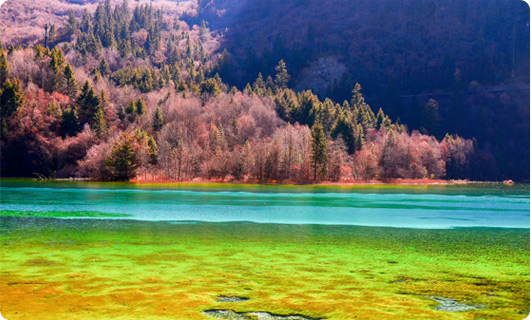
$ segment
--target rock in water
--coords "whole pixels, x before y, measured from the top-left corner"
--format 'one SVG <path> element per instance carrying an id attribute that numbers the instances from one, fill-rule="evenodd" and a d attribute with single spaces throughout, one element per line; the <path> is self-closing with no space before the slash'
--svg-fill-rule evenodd
<path id="1" fill-rule="evenodd" d="M 220 295 L 222 296 L 218 296 L 217 301 L 220 302 L 241 302 L 249 300 L 250 299 L 246 297 L 230 296 L 226 296 Z"/>
<path id="2" fill-rule="evenodd" d="M 450 298 L 428 296 L 428 299 L 429 298 L 440 303 L 441 304 L 434 309 L 438 310 L 452 312 L 467 311 L 478 310 L 483 309 L 479 306 L 466 304 L 458 302 Z"/>

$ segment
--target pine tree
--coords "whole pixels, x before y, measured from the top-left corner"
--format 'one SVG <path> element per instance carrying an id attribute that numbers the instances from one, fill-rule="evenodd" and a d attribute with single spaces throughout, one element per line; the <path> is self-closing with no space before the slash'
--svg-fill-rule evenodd
<path id="1" fill-rule="evenodd" d="M 348 110 L 344 110 L 338 117 L 330 133 L 332 138 L 335 139 L 341 136 L 347 148 L 349 154 L 353 154 L 356 150 L 356 131 L 357 125 L 354 119 L 349 115 Z"/>
<path id="2" fill-rule="evenodd" d="M 102 76 L 107 76 L 111 74 L 111 70 L 110 67 L 107 62 L 105 58 L 103 58 L 100 63 L 100 64 L 98 68 L 99 71 Z"/>
<path id="3" fill-rule="evenodd" d="M 101 89 L 100 96 L 100 104 L 103 108 L 105 105 L 108 101 L 106 91 L 103 89 Z"/>
<path id="4" fill-rule="evenodd" d="M 104 112 L 102 107 L 99 107 L 96 112 L 95 117 L 94 115 L 93 125 L 92 127 L 98 138 L 103 139 L 106 137 L 108 130 L 107 122 L 106 121 Z"/>
<path id="5" fill-rule="evenodd" d="M 69 96 L 72 100 L 76 97 L 78 89 L 78 85 L 76 80 L 74 74 L 73 70 L 70 64 L 66 64 L 63 74 L 65 81 L 65 86 L 63 90 L 63 93 Z"/>
<path id="6" fill-rule="evenodd" d="M 311 90 L 307 90 L 298 94 L 297 98 L 298 102 L 298 106 L 294 109 L 290 110 L 290 113 L 294 121 L 297 121 L 302 124 L 307 124 L 308 126 L 312 126 L 315 120 L 316 110 L 320 108 L 321 103 L 318 97 L 311 92 Z"/>
<path id="7" fill-rule="evenodd" d="M 19 79 L 15 79 L 12 81 L 8 78 L 4 83 L 0 92 L 0 115 L 1 119 L 5 119 L 11 116 L 11 114 L 15 111 L 25 103 L 25 94 L 21 86 Z"/>
<path id="8" fill-rule="evenodd" d="M 328 160 L 327 147 L 327 141 L 322 125 L 316 124 L 312 127 L 311 136 L 311 142 L 310 151 L 311 153 L 310 158 L 312 162 L 312 166 L 314 173 L 314 180 L 317 181 L 321 179 L 326 175 L 327 169 Z"/>
<path id="9" fill-rule="evenodd" d="M 141 80 L 140 78 L 140 83 L 138 86 L 141 92 L 145 93 L 154 91 L 154 84 L 153 77 L 148 68 L 143 74 Z"/>
<path id="10" fill-rule="evenodd" d="M 118 48 L 120 55 L 121 58 L 126 58 L 131 52 L 131 45 L 130 41 L 126 39 L 122 39 L 119 44 Z"/>
<path id="11" fill-rule="evenodd" d="M 429 99 L 424 106 L 424 108 L 421 117 L 421 126 L 429 132 L 430 134 L 438 137 L 440 133 L 440 122 L 441 118 L 438 110 L 439 106 L 436 100 L 432 99 Z"/>
<path id="12" fill-rule="evenodd" d="M 65 60 L 61 50 L 56 47 L 51 52 L 50 68 L 52 72 L 51 86 L 51 90 L 56 91 L 60 91 L 64 85 L 64 81 L 63 75 L 61 71 L 62 66 Z"/>
<path id="13" fill-rule="evenodd" d="M 151 33 L 148 33 L 146 40 L 144 44 L 144 48 L 146 52 L 151 53 L 155 51 L 153 50 L 152 52 L 153 46 L 153 41 Z"/>
<path id="14" fill-rule="evenodd" d="M 54 100 L 53 100 L 49 103 L 48 104 L 46 110 L 47 114 L 59 119 L 62 117 L 62 111 L 60 105 Z"/>
<path id="15" fill-rule="evenodd" d="M 258 76 L 253 85 L 253 89 L 254 93 L 260 96 L 264 93 L 266 86 L 265 81 L 264 83 L 263 77 L 261 73 L 259 73 Z"/>
<path id="16" fill-rule="evenodd" d="M 142 115 L 146 114 L 147 110 L 146 104 L 144 99 L 142 98 L 141 98 L 137 100 L 136 104 L 136 108 L 137 114 L 140 116 L 144 116 Z"/>
<path id="17" fill-rule="evenodd" d="M 2 86 L 9 77 L 10 69 L 6 54 L 5 53 L 2 45 L 0 43 L 0 86 Z"/>
<path id="18" fill-rule="evenodd" d="M 266 88 L 269 89 L 274 89 L 275 87 L 275 83 L 272 77 L 270 76 L 268 76 L 266 80 Z"/>
<path id="19" fill-rule="evenodd" d="M 356 114 L 357 122 L 363 126 L 365 130 L 367 129 L 374 128 L 376 117 L 374 113 L 370 107 L 365 101 L 363 96 L 361 93 L 361 86 L 357 82 L 352 92 L 351 106 L 351 110 Z"/>
<path id="20" fill-rule="evenodd" d="M 391 121 L 387 115 L 386 116 L 382 109 L 381 107 L 376 117 L 375 128 L 378 129 L 382 129 L 380 128 L 385 127 L 387 128 L 391 126 Z"/>
<path id="21" fill-rule="evenodd" d="M 78 23 L 74 13 L 71 9 L 69 12 L 67 27 L 67 33 L 70 38 L 73 34 L 74 34 L 78 27 Z"/>
<path id="22" fill-rule="evenodd" d="M 39 44 L 34 47 L 35 54 L 34 58 L 35 60 L 39 60 L 42 59 L 43 55 L 43 47 Z M 1 55 L 2 49 L 0 45 L 0 65 L 2 64 L 1 61 Z"/>
<path id="23" fill-rule="evenodd" d="M 163 68 L 163 72 L 161 76 L 161 80 L 163 83 L 164 84 L 160 87 L 163 87 L 170 84 L 171 78 L 171 74 L 168 66 L 166 66 Z"/>
<path id="24" fill-rule="evenodd" d="M 71 136 L 75 136 L 81 129 L 78 117 L 76 110 L 68 106 L 63 112 L 60 124 L 60 132 L 62 137 Z"/>
<path id="25" fill-rule="evenodd" d="M 81 23 L 80 28 L 82 32 L 87 33 L 88 33 L 91 28 L 90 17 L 90 15 L 87 9 L 85 8 L 83 11 Z"/>
<path id="26" fill-rule="evenodd" d="M 201 94 L 207 97 L 217 97 L 221 92 L 221 90 L 216 80 L 212 78 L 210 78 L 205 81 L 204 80 L 201 84 L 200 90 L 201 88 Z"/>
<path id="27" fill-rule="evenodd" d="M 50 44 L 51 43 L 55 43 L 57 35 L 55 24 L 52 24 L 49 31 L 49 36 L 48 36 Z"/>
<path id="28" fill-rule="evenodd" d="M 253 93 L 252 89 L 249 83 L 247 83 L 247 85 L 245 87 L 243 93 L 244 91 L 244 94 L 248 95 L 252 95 Z"/>
<path id="29" fill-rule="evenodd" d="M 363 96 L 361 93 L 361 85 L 358 83 L 356 83 L 354 88 L 352 91 L 351 105 L 354 109 L 354 107 L 359 107 L 365 103 Z"/>
<path id="30" fill-rule="evenodd" d="M 129 116 L 129 120 L 133 122 L 136 117 L 137 109 L 136 103 L 132 100 L 131 100 L 127 108 L 126 107 L 126 112 Z"/>
<path id="31" fill-rule="evenodd" d="M 118 113 L 118 117 L 122 122 L 125 119 L 126 115 L 126 111 L 123 105 L 122 104 L 119 108 Z"/>
<path id="32" fill-rule="evenodd" d="M 364 139 L 365 134 L 364 127 L 360 124 L 358 124 L 356 128 L 355 135 L 356 133 L 355 145 L 355 149 L 356 151 L 360 151 L 362 148 L 365 142 L 365 137 Z"/>
<path id="33" fill-rule="evenodd" d="M 158 147 L 155 140 L 152 136 L 149 136 L 147 140 L 147 148 L 148 154 L 150 157 L 150 163 L 152 164 L 156 164 L 158 159 Z"/>
<path id="34" fill-rule="evenodd" d="M 111 154 L 106 160 L 106 165 L 112 173 L 113 178 L 117 180 L 129 180 L 134 177 L 139 164 L 136 152 L 134 148 L 135 142 L 134 137 L 125 131 L 118 142 L 113 147 Z"/>
<path id="35" fill-rule="evenodd" d="M 88 123 L 92 123 L 98 107 L 100 106 L 100 101 L 99 97 L 95 93 L 93 88 L 92 88 L 87 80 L 83 86 L 82 91 L 77 100 L 79 107 L 79 116 L 81 124 Z"/>
<path id="36" fill-rule="evenodd" d="M 161 130 L 165 123 L 164 117 L 159 107 L 157 107 L 156 111 L 155 111 L 153 120 L 153 124 L 152 126 L 154 131 L 157 132 Z"/>
<path id="37" fill-rule="evenodd" d="M 275 68 L 276 73 L 275 82 L 276 86 L 280 89 L 284 89 L 288 87 L 288 83 L 290 79 L 290 76 L 287 71 L 285 63 L 283 60 L 280 60 L 278 64 Z"/>

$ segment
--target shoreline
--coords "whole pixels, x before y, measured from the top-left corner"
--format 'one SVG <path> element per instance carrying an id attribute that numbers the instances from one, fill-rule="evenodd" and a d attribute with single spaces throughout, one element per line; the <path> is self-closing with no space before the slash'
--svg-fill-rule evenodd
<path id="1" fill-rule="evenodd" d="M 298 183 L 294 181 L 277 182 L 241 181 L 243 180 L 234 181 L 197 179 L 184 181 L 174 180 L 150 180 L 132 179 L 127 182 L 141 184 L 218 184 L 265 185 L 274 185 L 319 186 L 356 186 L 379 185 L 396 185 L 427 186 L 434 185 L 438 186 L 451 185 L 491 184 L 497 184 L 512 185 L 515 183 L 511 180 L 499 181 L 475 181 L 456 179 L 445 180 L 443 179 L 401 179 L 377 180 L 349 180 L 341 182 L 337 182 L 325 181 L 313 183 Z"/>
<path id="2" fill-rule="evenodd" d="M 105 183 L 107 182 L 114 183 L 118 182 L 123 183 L 129 183 L 143 185 L 148 185 L 152 184 L 161 185 L 181 184 L 186 185 L 206 184 L 233 185 L 240 185 L 289 186 L 361 186 L 393 185 L 402 186 L 435 186 L 468 185 L 500 185 L 511 186 L 515 184 L 529 184 L 529 182 L 514 182 L 513 180 L 495 181 L 478 181 L 463 179 L 451 179 L 447 180 L 441 179 L 400 179 L 378 180 L 348 180 L 340 182 L 323 181 L 319 182 L 303 182 L 287 181 L 279 182 L 275 181 L 267 182 L 240 180 L 202 179 L 198 178 L 191 180 L 178 180 L 156 179 L 151 180 L 137 179 L 133 179 L 126 181 L 107 181 L 88 178 L 50 178 L 18 177 L 0 177 L 0 180 L 14 180 L 18 179 L 27 180 L 31 180 L 37 182 L 53 181 L 64 182 L 70 181 L 75 182 L 92 182 Z"/>

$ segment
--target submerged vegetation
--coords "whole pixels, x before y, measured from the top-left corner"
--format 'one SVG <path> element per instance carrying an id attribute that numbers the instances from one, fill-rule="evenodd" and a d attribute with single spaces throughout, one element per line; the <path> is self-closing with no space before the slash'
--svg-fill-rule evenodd
<path id="1" fill-rule="evenodd" d="M 127 217 L 131 215 L 126 214 L 114 213 L 110 213 L 94 211 L 50 211 L 36 212 L 32 211 L 12 210 L 0 210 L 0 217 L 15 217 L 40 218 L 47 217 L 52 218 L 57 217 L 65 218 L 84 217 L 82 218 L 91 217 Z"/>
<path id="2" fill-rule="evenodd" d="M 0 219 L 1 263 L 2 315 L 8 319 L 26 318 L 47 319 L 75 317 L 79 319 L 116 318 L 124 315 L 163 319 L 209 319 L 203 312 L 209 310 L 231 310 L 242 313 L 259 311 L 277 315 L 297 314 L 309 318 L 346 319 L 391 319 L 416 317 L 420 319 L 523 319 L 529 311 L 529 229 L 461 228 L 449 230 L 432 230 L 343 226 L 261 224 L 247 223 L 203 223 L 187 224 L 118 220 L 90 220 L 11 218 Z M 480 310 L 453 312 L 440 310 L 440 302 L 434 301 L 431 296 L 454 305 L 483 306 Z M 243 301 L 227 302 L 219 300 L 219 296 L 249 298 Z"/>
<path id="3" fill-rule="evenodd" d="M 328 98 L 322 99 L 309 90 L 297 92 L 289 88 L 290 76 L 284 60 L 278 61 L 274 76 L 263 77 L 261 73 L 243 91 L 227 85 L 219 74 L 225 74 L 231 58 L 227 52 L 214 54 L 214 44 L 221 36 L 203 23 L 199 26 L 189 26 L 179 18 L 151 5 L 136 5 L 132 9 L 126 1 L 115 7 L 106 1 L 98 5 L 94 13 L 85 10 L 80 17 L 71 11 L 66 25 L 54 26 L 54 35 L 46 28 L 45 46 L 0 48 L 0 76 L 3 84 L 0 91 L 2 105 L 1 124 L 2 176 L 88 177 L 101 180 L 190 181 L 196 179 L 221 181 L 306 183 L 323 181 L 344 182 L 365 180 L 465 178 L 489 178 L 495 167 L 490 150 L 479 147 L 475 141 L 448 134 L 441 140 L 408 128 L 398 120 L 392 121 L 381 108 L 376 112 L 366 103 L 359 83 L 354 84 L 350 101 L 336 102 Z M 437 128 L 437 101 L 428 101 L 421 113 L 426 128 Z"/>

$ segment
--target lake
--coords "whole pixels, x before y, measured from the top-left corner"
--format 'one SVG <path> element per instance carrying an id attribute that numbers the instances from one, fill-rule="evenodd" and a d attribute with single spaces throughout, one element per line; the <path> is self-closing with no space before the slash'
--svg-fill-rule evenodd
<path id="1" fill-rule="evenodd" d="M 52 182 L 44 183 L 12 180 L 3 181 L 1 188 L 2 196 L 0 210 L 39 212 L 86 212 L 76 217 L 89 217 L 95 212 L 116 214 L 116 218 L 156 221 L 199 221 L 218 222 L 245 221 L 262 223 L 315 224 L 330 224 L 422 228 L 485 227 L 529 228 L 529 185 L 507 186 L 499 185 L 413 186 L 370 185 L 366 186 L 302 186 L 206 184 L 141 185 L 118 183 L 70 182 Z"/>
<path id="2" fill-rule="evenodd" d="M 145 184 L 56 181 L 41 182 L 19 179 L 2 179 L 0 190 L 1 289 L 2 315 L 8 319 L 55 319 L 59 316 L 75 319 L 126 319 L 141 316 L 146 319 L 286 319 L 397 319 L 465 319 L 476 318 L 523 319 L 529 311 L 529 185 L 454 185 L 410 186 L 398 185 L 324 186 L 207 184 Z"/>

